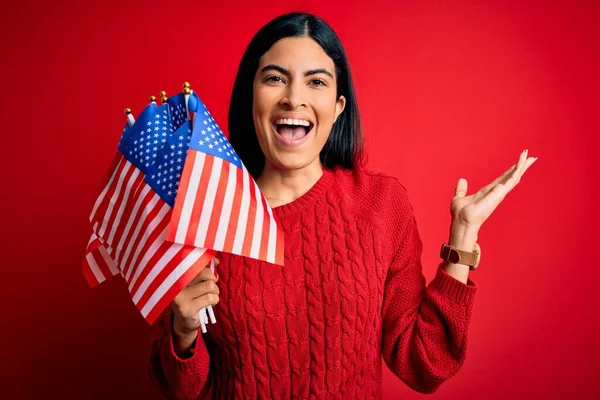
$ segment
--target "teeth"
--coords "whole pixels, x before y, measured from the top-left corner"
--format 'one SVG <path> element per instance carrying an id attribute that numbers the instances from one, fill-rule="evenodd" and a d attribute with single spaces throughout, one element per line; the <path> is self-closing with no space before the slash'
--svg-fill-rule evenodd
<path id="1" fill-rule="evenodd" d="M 290 125 L 310 126 L 310 122 L 306 120 L 298 119 L 280 118 L 275 121 L 276 126 L 277 125 L 283 125 L 281 124 Z"/>

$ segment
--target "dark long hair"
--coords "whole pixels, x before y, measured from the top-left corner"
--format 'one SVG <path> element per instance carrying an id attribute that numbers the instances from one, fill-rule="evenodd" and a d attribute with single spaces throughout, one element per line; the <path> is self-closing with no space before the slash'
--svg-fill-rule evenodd
<path id="1" fill-rule="evenodd" d="M 334 62 L 337 85 L 337 98 L 342 95 L 347 99 L 344 110 L 333 125 L 331 133 L 320 154 L 320 159 L 324 167 L 331 168 L 338 166 L 347 169 L 353 169 L 355 165 L 361 161 L 363 154 L 363 138 L 357 103 L 349 65 L 345 51 L 337 35 L 327 23 L 315 15 L 304 13 L 289 13 L 280 16 L 269 22 L 260 29 L 251 41 L 243 55 L 233 88 L 230 104 L 228 121 L 229 141 L 255 180 L 261 174 L 265 164 L 265 158 L 259 144 L 255 129 L 252 112 L 253 98 L 253 83 L 258 66 L 260 57 L 270 49 L 274 43 L 283 38 L 307 36 L 316 41 Z"/>

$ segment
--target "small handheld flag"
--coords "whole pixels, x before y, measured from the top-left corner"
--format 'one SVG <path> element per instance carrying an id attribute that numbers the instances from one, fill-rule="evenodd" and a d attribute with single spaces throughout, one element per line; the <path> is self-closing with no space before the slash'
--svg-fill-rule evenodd
<path id="1" fill-rule="evenodd" d="M 265 198 L 204 104 L 186 81 L 181 94 L 169 98 L 164 91 L 160 92 L 162 105 L 158 106 L 153 95 L 149 104 L 136 119 L 127 111 L 128 121 L 119 142 L 117 153 L 110 169 L 111 173 L 95 203 L 90 218 L 93 230 L 83 262 L 83 273 L 91 287 L 118 273 L 127 283 L 132 300 L 144 318 L 151 324 L 180 291 L 208 264 L 214 273 L 214 254 L 222 251 L 283 265 L 284 237 Z M 203 333 L 209 321 L 216 323 L 213 307 L 209 306 L 199 312 Z"/>
<path id="2" fill-rule="evenodd" d="M 193 93 L 189 100 L 195 104 L 196 111 L 194 125 L 179 187 L 166 239 L 177 243 L 212 249 L 249 257 L 283 266 L 284 234 L 277 225 L 270 207 L 250 174 L 200 98 Z"/>

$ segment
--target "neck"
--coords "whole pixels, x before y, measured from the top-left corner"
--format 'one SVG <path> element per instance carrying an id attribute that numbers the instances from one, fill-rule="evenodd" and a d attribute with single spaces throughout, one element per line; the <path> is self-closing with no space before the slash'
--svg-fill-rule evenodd
<path id="1" fill-rule="evenodd" d="M 319 179 L 323 173 L 323 169 L 320 161 L 317 157 L 317 160 L 309 165 L 300 169 L 293 169 L 295 170 L 277 168 L 267 161 L 263 170 L 256 182 L 260 190 L 265 197 L 270 207 L 275 207 L 290 203 L 305 194 Z"/>

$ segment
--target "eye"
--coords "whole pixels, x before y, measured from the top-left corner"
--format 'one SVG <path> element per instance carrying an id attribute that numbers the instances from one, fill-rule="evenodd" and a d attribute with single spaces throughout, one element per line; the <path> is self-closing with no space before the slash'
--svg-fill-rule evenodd
<path id="1" fill-rule="evenodd" d="M 319 87 L 322 86 L 326 87 L 327 85 L 325 81 L 319 78 L 317 78 L 310 81 L 311 85 Z"/>
<path id="2" fill-rule="evenodd" d="M 274 75 L 270 75 L 272 76 L 268 76 L 265 78 L 265 82 L 271 82 L 276 83 L 280 82 L 284 83 L 283 78 L 280 76 Z"/>

